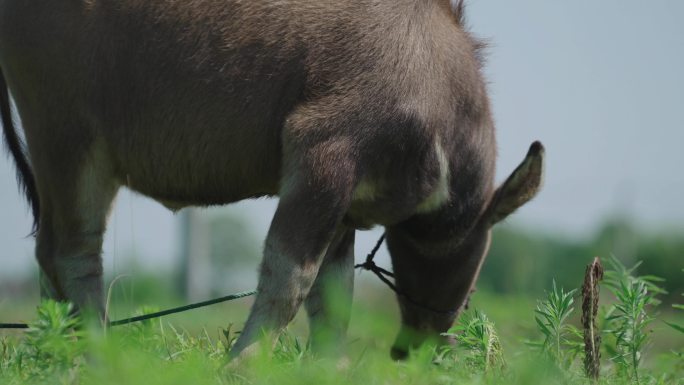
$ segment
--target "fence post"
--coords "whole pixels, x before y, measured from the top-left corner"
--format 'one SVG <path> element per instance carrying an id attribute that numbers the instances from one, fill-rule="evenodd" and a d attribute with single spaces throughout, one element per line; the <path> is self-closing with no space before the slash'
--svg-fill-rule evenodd
<path id="1" fill-rule="evenodd" d="M 200 210 L 193 208 L 187 208 L 182 211 L 180 215 L 181 225 L 181 282 L 181 291 L 185 298 L 190 301 L 198 301 L 207 299 L 211 294 L 212 289 L 210 251 L 211 248 L 209 227 L 207 222 L 202 216 Z"/>

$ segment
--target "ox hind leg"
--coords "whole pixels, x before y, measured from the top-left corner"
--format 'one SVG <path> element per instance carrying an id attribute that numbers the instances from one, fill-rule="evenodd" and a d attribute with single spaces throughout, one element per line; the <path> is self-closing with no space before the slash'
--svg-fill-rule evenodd
<path id="1" fill-rule="evenodd" d="M 71 302 L 81 311 L 98 313 L 101 318 L 104 314 L 104 302 L 101 251 L 107 215 L 118 188 L 107 159 L 95 146 L 90 146 L 87 151 L 74 151 L 67 155 L 54 155 L 45 159 L 51 159 L 53 163 L 40 163 L 41 157 L 37 156 L 38 161 L 34 162 L 41 205 L 40 226 L 36 242 L 36 254 L 42 273 L 42 283 L 41 294 L 48 297 Z"/>
<path id="2" fill-rule="evenodd" d="M 330 354 L 339 354 L 339 347 L 346 334 L 350 318 L 354 280 L 354 246 L 355 232 L 354 228 L 340 227 L 329 247 L 314 284 L 306 300 L 305 304 L 309 319 L 312 349 L 317 353 Z"/>

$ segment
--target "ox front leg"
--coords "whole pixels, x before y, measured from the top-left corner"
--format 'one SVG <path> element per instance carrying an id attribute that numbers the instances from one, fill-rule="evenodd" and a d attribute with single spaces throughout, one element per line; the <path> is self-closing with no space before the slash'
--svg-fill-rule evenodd
<path id="1" fill-rule="evenodd" d="M 354 280 L 354 246 L 355 230 L 347 227 L 341 227 L 338 231 L 328 249 L 317 278 L 305 304 L 309 319 L 311 346 L 315 352 L 326 355 L 335 355 L 340 354 L 340 343 L 344 340 L 350 319 Z"/>
<path id="2" fill-rule="evenodd" d="M 322 262 L 348 207 L 352 183 L 346 178 L 334 178 L 344 174 L 337 169 L 328 174 L 324 169 L 317 173 L 308 173 L 298 172 L 293 176 L 286 179 L 281 192 L 281 198 L 265 242 L 264 257 L 261 265 L 257 296 L 244 329 L 231 352 L 231 357 L 250 355 L 258 347 L 254 343 L 263 336 L 271 346 L 277 336 L 289 323 L 294 317 L 315 281 Z M 298 171 L 308 167 L 296 167 Z"/>

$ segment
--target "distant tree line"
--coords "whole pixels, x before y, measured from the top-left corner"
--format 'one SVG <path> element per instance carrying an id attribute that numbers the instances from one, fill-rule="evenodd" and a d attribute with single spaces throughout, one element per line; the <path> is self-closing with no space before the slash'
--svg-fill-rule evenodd
<path id="1" fill-rule="evenodd" d="M 581 283 L 585 267 L 596 256 L 605 258 L 612 254 L 628 266 L 632 266 L 638 262 L 643 261 L 636 273 L 643 275 L 655 275 L 665 279 L 663 285 L 669 293 L 659 298 L 668 304 L 679 301 L 684 288 L 684 234 L 673 232 L 650 233 L 638 230 L 629 220 L 616 218 L 609 221 L 592 237 L 585 239 L 573 239 L 530 231 L 519 227 L 503 226 L 495 230 L 492 245 L 478 282 L 479 287 L 502 293 L 516 293 L 537 296 L 549 287 L 549 283 L 554 277 L 559 285 L 568 288 L 578 287 Z"/>

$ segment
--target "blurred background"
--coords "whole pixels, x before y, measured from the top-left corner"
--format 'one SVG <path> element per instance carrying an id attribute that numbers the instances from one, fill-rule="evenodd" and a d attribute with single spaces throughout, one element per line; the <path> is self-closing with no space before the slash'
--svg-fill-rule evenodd
<path id="1" fill-rule="evenodd" d="M 679 299 L 684 289 L 684 178 L 682 174 L 684 135 L 684 2 L 673 0 L 650 1 L 619 0 L 556 2 L 541 0 L 497 1 L 470 0 L 467 15 L 473 33 L 489 42 L 486 74 L 498 129 L 499 152 L 497 181 L 503 181 L 522 159 L 531 141 L 540 140 L 546 145 L 548 159 L 544 189 L 537 198 L 496 229 L 494 241 L 479 282 L 475 305 L 501 304 L 501 298 L 518 298 L 532 308 L 535 301 L 555 279 L 568 289 L 580 286 L 585 266 L 593 257 L 614 255 L 629 265 L 643 261 L 639 272 L 663 277 L 669 294 L 662 298 L 666 304 Z M 119 276 L 113 288 L 112 306 L 125 316 L 127 305 L 145 303 L 159 306 L 255 288 L 263 239 L 277 203 L 276 199 L 259 199 L 219 208 L 186 210 L 174 215 L 152 200 L 121 190 L 113 210 L 104 248 L 104 262 L 108 282 Z M 15 183 L 14 169 L 6 157 L 0 157 L 0 315 L 3 322 L 31 318 L 29 310 L 38 302 L 37 265 L 33 257 L 30 215 Z M 358 298 L 391 298 L 391 293 L 368 273 L 359 275 Z M 361 262 L 383 229 L 357 233 L 356 259 Z M 379 264 L 391 266 L 384 247 L 379 256 Z M 504 312 L 495 305 L 489 305 L 490 314 Z M 497 298 L 499 302 L 486 302 L 484 298 Z"/>

